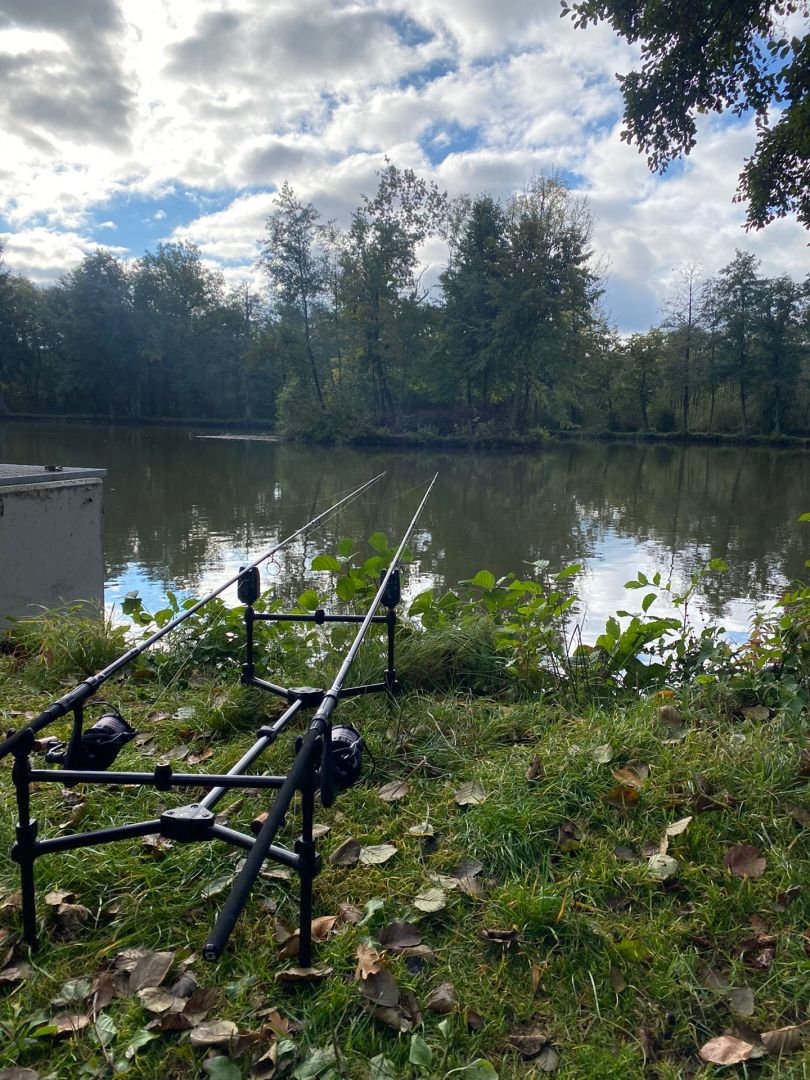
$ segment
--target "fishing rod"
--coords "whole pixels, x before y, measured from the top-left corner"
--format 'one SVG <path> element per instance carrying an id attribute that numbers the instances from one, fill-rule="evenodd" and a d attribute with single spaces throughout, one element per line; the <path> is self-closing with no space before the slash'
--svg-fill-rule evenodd
<path id="1" fill-rule="evenodd" d="M 311 879 L 306 883 L 307 871 L 314 877 L 319 867 L 312 857 L 311 836 L 315 789 L 319 786 L 322 805 L 328 807 L 334 803 L 337 789 L 334 762 L 331 718 L 339 702 L 346 678 L 381 602 L 391 610 L 399 599 L 399 561 L 437 479 L 438 473 L 432 479 L 398 546 L 354 639 L 331 686 L 323 695 L 307 734 L 298 750 L 295 762 L 275 800 L 221 910 L 202 953 L 204 959 L 214 961 L 221 955 L 286 816 L 287 811 L 297 791 L 302 792 L 302 838 L 298 843 L 299 852 L 310 857 L 310 871 L 298 869 L 302 879 L 299 931 L 299 964 L 307 967 L 311 958 Z"/>
<path id="2" fill-rule="evenodd" d="M 202 953 L 208 961 L 219 957 L 264 862 L 270 859 L 296 872 L 299 878 L 299 963 L 306 967 L 312 959 L 313 882 L 321 867 L 314 831 L 315 794 L 320 790 L 322 805 L 331 806 L 338 792 L 350 787 L 360 778 L 363 740 L 350 723 L 333 727 L 331 718 L 340 700 L 363 694 L 398 691 L 394 660 L 396 608 L 401 599 L 400 560 L 437 477 L 432 478 L 365 615 L 298 612 L 255 611 L 254 606 L 261 593 L 258 565 L 290 541 L 313 528 L 380 479 L 382 473 L 349 494 L 242 569 L 225 584 L 57 702 L 26 727 L 0 743 L 0 753 L 14 752 L 11 776 L 17 801 L 16 841 L 10 855 L 19 867 L 23 938 L 34 949 L 37 943 L 35 863 L 40 857 L 155 835 L 180 843 L 222 841 L 247 853 L 245 865 L 238 875 Z M 169 760 L 159 760 L 152 771 L 114 771 L 109 768 L 122 745 L 136 734 L 119 713 L 105 715 L 82 736 L 83 704 L 105 680 L 234 582 L 244 607 L 245 645 L 241 682 L 284 698 L 288 705 L 279 717 L 257 728 L 254 745 L 225 773 L 175 773 Z M 37 786 L 48 783 L 98 785 L 125 791 L 125 786 L 151 787 L 158 792 L 208 790 L 198 801 L 163 809 L 158 818 L 42 837 L 30 806 Z M 254 625 L 267 621 L 359 624 L 359 629 L 330 688 L 284 687 L 257 676 L 254 664 Z M 243 833 L 218 820 L 214 807 L 228 792 L 238 790 L 273 791 L 276 797 L 257 836 Z M 248 774 L 248 770 L 306 707 L 316 710 L 305 737 L 296 740 L 296 756 L 287 775 Z M 386 670 L 382 681 L 346 687 L 346 677 L 371 624 L 387 624 Z M 46 769 L 31 766 L 35 732 L 67 711 L 73 711 L 73 730 L 66 753 L 46 753 Z M 301 792 L 301 833 L 291 849 L 275 842 L 293 798 Z M 95 732 L 99 742 L 85 744 Z M 387 609 L 384 615 L 376 614 L 380 604 Z"/>
<path id="3" fill-rule="evenodd" d="M 165 625 L 98 672 L 85 680 L 54 702 L 25 727 L 8 735 L 0 744 L 0 758 L 5 756 L 54 721 L 79 708 L 110 678 L 231 586 L 297 538 L 319 526 L 328 516 L 359 496 L 385 475 L 385 470 L 357 488 L 280 541 L 252 562 L 245 566 L 216 589 L 176 616 Z M 119 714 L 117 723 L 107 725 L 120 729 L 123 721 Z M 115 733 L 111 731 L 107 734 L 107 743 Z M 128 725 L 124 725 L 121 734 L 127 734 Z"/>

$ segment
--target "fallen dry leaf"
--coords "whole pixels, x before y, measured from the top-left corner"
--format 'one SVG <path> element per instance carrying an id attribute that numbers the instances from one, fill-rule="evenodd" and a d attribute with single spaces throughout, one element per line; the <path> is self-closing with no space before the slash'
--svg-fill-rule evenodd
<path id="1" fill-rule="evenodd" d="M 478 805 L 482 803 L 487 799 L 488 795 L 479 782 L 475 781 L 469 781 L 462 784 L 454 794 L 454 800 L 460 806 Z"/>
<path id="2" fill-rule="evenodd" d="M 417 895 L 413 902 L 414 907 L 426 913 L 434 913 L 440 911 L 446 906 L 447 898 L 445 891 L 438 887 L 431 887 L 424 890 Z"/>
<path id="3" fill-rule="evenodd" d="M 330 864 L 334 865 L 343 866 L 353 865 L 358 862 L 360 856 L 361 848 L 360 842 L 351 836 L 330 853 L 329 860 Z"/>
<path id="4" fill-rule="evenodd" d="M 451 983 L 446 982 L 441 984 L 437 987 L 429 994 L 425 1004 L 427 1010 L 440 1015 L 447 1015 L 457 1010 L 458 1004 L 454 987 Z"/>
<path id="5" fill-rule="evenodd" d="M 370 974 L 364 979 L 358 981 L 359 990 L 373 1005 L 384 1007 L 394 1007 L 399 1003 L 400 992 L 392 973 L 384 968 L 378 971 Z"/>
<path id="6" fill-rule="evenodd" d="M 396 801 L 402 799 L 409 793 L 410 787 L 406 781 L 402 780 L 395 780 L 385 785 L 378 790 L 378 795 L 381 800 L 388 802 Z"/>
<path id="7" fill-rule="evenodd" d="M 397 853 L 397 849 L 393 844 L 388 843 L 360 847 L 359 858 L 360 863 L 364 865 L 378 865 L 386 862 Z"/>
<path id="8" fill-rule="evenodd" d="M 321 981 L 331 975 L 333 970 L 331 967 L 309 968 L 292 967 L 278 972 L 276 977 L 279 982 L 291 984 L 300 983 L 309 983 Z"/>
<path id="9" fill-rule="evenodd" d="M 363 917 L 363 912 L 360 908 L 353 904 L 346 902 L 338 905 L 338 918 L 341 923 L 352 924 L 356 924 L 362 921 Z"/>
<path id="10" fill-rule="evenodd" d="M 434 828 L 427 819 L 425 821 L 421 822 L 416 825 L 409 828 L 408 831 L 411 835 L 426 837 L 430 837 L 434 836 Z"/>
<path id="11" fill-rule="evenodd" d="M 782 912 L 786 910 L 793 902 L 797 898 L 801 891 L 801 885 L 793 885 L 783 892 L 778 894 L 773 906 L 776 910 Z"/>
<path id="12" fill-rule="evenodd" d="M 520 1054 L 526 1060 L 537 1057 L 548 1043 L 546 1032 L 537 1025 L 522 1025 L 511 1032 L 509 1036 L 509 1042 Z"/>
<path id="13" fill-rule="evenodd" d="M 50 906 L 58 907 L 65 903 L 72 903 L 76 898 L 75 892 L 64 890 L 54 890 L 48 892 L 45 896 L 45 903 Z"/>
<path id="14" fill-rule="evenodd" d="M 755 1000 L 753 990 L 747 987 L 733 989 L 727 994 L 726 999 L 732 1011 L 738 1015 L 747 1017 L 752 1016 L 755 1010 Z"/>
<path id="15" fill-rule="evenodd" d="M 421 935 L 416 925 L 406 922 L 393 922 L 381 930 L 378 939 L 381 946 L 387 950 L 394 952 L 403 949 L 415 947 L 421 944 Z"/>
<path id="16" fill-rule="evenodd" d="M 691 815 L 678 820 L 671 825 L 666 827 L 665 832 L 666 836 L 673 837 L 684 833 L 693 819 Z"/>
<path id="17" fill-rule="evenodd" d="M 801 1031 L 799 1026 L 792 1025 L 762 1033 L 760 1037 L 762 1042 L 770 1053 L 781 1055 L 793 1052 L 799 1045 L 801 1041 Z"/>
<path id="18" fill-rule="evenodd" d="M 614 965 L 611 965 L 609 971 L 609 979 L 612 987 L 617 994 L 622 993 L 626 988 L 627 984 L 621 969 Z"/>
<path id="19" fill-rule="evenodd" d="M 519 934 L 517 930 L 513 928 L 508 930 L 502 929 L 484 929 L 480 931 L 480 936 L 486 940 L 509 946 L 519 941 Z"/>
<path id="20" fill-rule="evenodd" d="M 757 848 L 749 844 L 738 844 L 729 848 L 724 857 L 724 865 L 736 876 L 742 878 L 760 878 L 764 873 L 767 865 L 765 859 Z"/>
<path id="21" fill-rule="evenodd" d="M 621 785 L 626 786 L 640 790 L 643 786 L 649 775 L 649 767 L 645 765 L 635 764 L 627 764 L 626 766 L 612 770 L 612 775 Z"/>
<path id="22" fill-rule="evenodd" d="M 639 802 L 640 794 L 636 788 L 619 784 L 612 788 L 605 797 L 607 803 L 610 805 L 620 809 L 627 809 L 633 807 Z"/>
<path id="23" fill-rule="evenodd" d="M 161 1014 L 170 1010 L 179 1012 L 183 1011 L 187 999 L 176 997 L 169 991 L 161 987 L 151 986 L 138 991 L 137 996 L 146 1010 L 155 1014 Z"/>
<path id="24" fill-rule="evenodd" d="M 382 970 L 380 960 L 380 953 L 373 946 L 366 942 L 360 942 L 357 947 L 357 964 L 354 975 L 355 980 L 360 981 L 378 973 Z"/>
<path id="25" fill-rule="evenodd" d="M 571 820 L 567 820 L 562 822 L 559 827 L 558 840 L 558 846 L 561 851 L 568 853 L 577 850 L 580 846 L 582 834 L 577 824 Z"/>
<path id="26" fill-rule="evenodd" d="M 755 1050 L 754 1044 L 729 1035 L 724 1035 L 712 1039 L 701 1047 L 699 1053 L 701 1059 L 709 1063 L 720 1065 L 727 1065 L 736 1064 L 749 1059 Z"/>
<path id="27" fill-rule="evenodd" d="M 614 758 L 614 751 L 610 744 L 606 743 L 594 748 L 592 752 L 592 756 L 595 761 L 600 764 L 607 764 Z"/>
<path id="28" fill-rule="evenodd" d="M 55 1015 L 49 1023 L 57 1028 L 55 1036 L 75 1034 L 83 1030 L 90 1025 L 91 1021 L 90 1017 L 85 1014 L 73 1014 L 62 1013 Z"/>
<path id="29" fill-rule="evenodd" d="M 631 862 L 639 861 L 639 854 L 632 847 L 626 846 L 616 846 L 613 851 L 614 856 L 618 861 Z"/>
<path id="30" fill-rule="evenodd" d="M 202 1047 L 222 1045 L 231 1041 L 238 1033 L 238 1027 L 234 1022 L 227 1020 L 219 1020 L 202 1024 L 193 1029 L 189 1037 L 192 1045 L 196 1047 Z"/>
<path id="31" fill-rule="evenodd" d="M 648 872 L 650 876 L 657 880 L 663 881 L 673 877 L 677 874 L 679 867 L 678 861 L 666 854 L 660 853 L 656 853 L 649 858 L 648 865 Z"/>
<path id="32" fill-rule="evenodd" d="M 174 961 L 175 952 L 143 950 L 141 955 L 130 972 L 128 984 L 128 993 L 133 994 L 144 988 L 159 986 L 168 973 Z"/>

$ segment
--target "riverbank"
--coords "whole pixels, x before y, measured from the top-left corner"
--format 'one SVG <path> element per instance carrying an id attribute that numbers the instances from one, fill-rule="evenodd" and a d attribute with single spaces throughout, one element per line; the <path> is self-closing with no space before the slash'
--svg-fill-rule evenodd
<path id="1" fill-rule="evenodd" d="M 200 429 L 215 431 L 224 438 L 229 431 L 260 435 L 266 440 L 294 443 L 298 441 L 321 445 L 342 445 L 364 447 L 447 449 L 540 449 L 550 444 L 566 442 L 690 445 L 699 446 L 743 446 L 806 449 L 810 448 L 810 436 L 721 433 L 662 431 L 567 430 L 533 429 L 525 434 L 503 434 L 488 424 L 479 431 L 473 430 L 441 434 L 433 430 L 391 431 L 380 428 L 349 434 L 344 438 L 306 436 L 302 441 L 269 431 L 273 424 L 269 420 L 209 418 L 109 418 L 92 414 L 0 414 L 0 422 L 36 422 L 103 425 L 123 428 L 142 427 Z"/>
<path id="2" fill-rule="evenodd" d="M 806 1016 L 808 835 L 805 609 L 793 604 L 786 625 L 764 624 L 756 649 L 707 651 L 699 674 L 662 673 L 644 689 L 604 663 L 585 676 L 536 661 L 544 644 L 526 633 L 498 645 L 499 616 L 442 620 L 440 607 L 426 600 L 412 614 L 426 626 L 402 638 L 399 668 L 407 691 L 394 700 L 358 698 L 341 705 L 341 717 L 360 729 L 369 749 L 362 782 L 316 815 L 325 865 L 315 884 L 317 970 L 292 982 L 297 885 L 275 863 L 261 879 L 217 967 L 202 964 L 199 950 L 235 873 L 238 856 L 210 845 L 135 841 L 44 858 L 37 866 L 43 944 L 32 963 L 19 943 L 15 867 L 0 862 L 4 1042 L 27 1076 L 130 1075 L 171 1080 L 190 1077 L 412 1077 L 523 1078 L 555 1072 L 560 1078 L 710 1077 L 718 1047 L 754 1059 L 758 1077 L 800 1077 Z M 272 700 L 240 687 L 227 612 L 201 637 L 202 625 L 103 691 L 142 734 L 123 751 L 115 767 L 149 768 L 163 758 L 187 770 L 225 771 L 252 744 L 255 727 L 276 714 Z M 19 628 L 0 656 L 0 714 L 5 727 L 18 727 L 74 682 L 121 652 L 122 629 L 49 620 Z M 47 785 L 34 796 L 43 835 L 146 819 L 183 800 L 151 791 Z M 278 631 L 267 657 L 293 679 L 324 680 L 340 653 Z M 241 793 L 222 804 L 229 825 L 246 832 L 266 800 Z M 130 987 L 134 948 L 161 953 L 141 960 L 161 989 Z M 12 841 L 14 807 L 7 769 L 1 789 L 3 849 Z M 282 737 L 262 763 L 269 772 L 287 771 L 293 747 Z M 384 991 L 386 1004 L 375 1008 L 363 968 Z M 373 646 L 361 662 L 369 675 L 381 661 Z M 495 585 L 479 575 L 478 588 L 493 598 Z"/>

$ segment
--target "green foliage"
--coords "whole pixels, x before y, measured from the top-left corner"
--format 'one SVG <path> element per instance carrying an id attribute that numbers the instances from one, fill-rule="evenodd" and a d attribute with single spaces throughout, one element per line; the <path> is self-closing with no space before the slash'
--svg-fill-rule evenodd
<path id="1" fill-rule="evenodd" d="M 679 9 L 645 0 L 584 0 L 563 4 L 563 14 L 571 14 L 578 27 L 605 20 L 628 42 L 641 44 L 641 69 L 618 77 L 625 103 L 623 138 L 647 152 L 650 168 L 663 171 L 672 160 L 690 151 L 696 142 L 698 114 L 730 110 L 738 116 L 751 109 L 757 116 L 757 144 L 740 177 L 737 199 L 748 201 L 748 227 L 760 228 L 776 218 L 795 213 L 803 224 L 810 228 L 810 199 L 806 184 L 809 157 L 806 134 L 807 116 L 808 38 L 785 37 L 785 17 L 809 14 L 805 0 L 785 0 L 775 5 L 765 0 L 708 0 L 691 8 L 687 19 Z M 769 123 L 770 113 L 778 106 L 781 114 L 775 124 Z"/>
<path id="2" fill-rule="evenodd" d="M 70 607 L 43 611 L 40 615 L 13 621 L 7 635 L 7 648 L 23 656 L 54 677 L 79 675 L 83 677 L 99 671 L 126 650 L 125 627 L 114 623 L 110 616 L 100 613 L 95 617 L 87 617 L 87 605 L 75 605 Z"/>

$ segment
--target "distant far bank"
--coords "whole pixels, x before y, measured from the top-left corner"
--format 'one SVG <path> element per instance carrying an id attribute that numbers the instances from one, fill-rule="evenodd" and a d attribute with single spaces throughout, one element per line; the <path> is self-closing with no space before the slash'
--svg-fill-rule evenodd
<path id="1" fill-rule="evenodd" d="M 147 427 L 204 429 L 203 438 L 325 445 L 384 446 L 409 448 L 484 449 L 531 449 L 561 442 L 664 443 L 672 445 L 700 445 L 751 446 L 802 449 L 810 449 L 810 437 L 786 434 L 774 435 L 715 432 L 580 430 L 533 429 L 527 433 L 496 432 L 489 423 L 481 433 L 470 430 L 444 434 L 426 429 L 393 431 L 379 428 L 347 433 L 345 437 L 336 437 L 330 433 L 321 438 L 310 436 L 297 438 L 268 431 L 269 423 L 266 419 L 164 418 L 110 418 L 92 414 L 0 413 L 0 422 L 36 422 L 103 425 L 114 427 Z"/>

